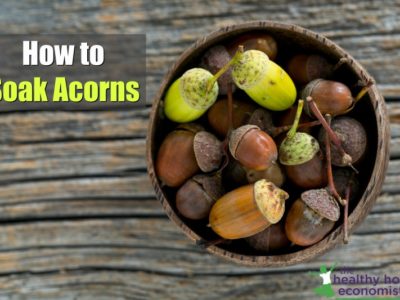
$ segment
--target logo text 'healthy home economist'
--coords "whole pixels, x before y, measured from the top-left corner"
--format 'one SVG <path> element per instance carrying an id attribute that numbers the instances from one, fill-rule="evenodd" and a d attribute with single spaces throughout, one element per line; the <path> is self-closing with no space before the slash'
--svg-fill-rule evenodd
<path id="1" fill-rule="evenodd" d="M 311 272 L 310 275 L 320 277 L 323 283 L 314 289 L 315 294 L 327 299 L 372 299 L 400 299 L 400 277 L 386 274 L 379 275 L 361 271 L 356 271 L 348 267 L 337 267 L 336 263 L 331 266 L 321 265 L 320 268 L 320 272 Z"/>

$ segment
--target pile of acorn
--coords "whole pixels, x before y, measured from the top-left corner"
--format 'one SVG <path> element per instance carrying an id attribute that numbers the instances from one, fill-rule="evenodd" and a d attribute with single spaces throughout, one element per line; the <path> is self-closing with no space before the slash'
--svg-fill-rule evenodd
<path id="1" fill-rule="evenodd" d="M 334 228 L 339 219 L 343 221 L 345 243 L 348 239 L 347 222 L 350 202 L 359 187 L 357 167 L 365 156 L 367 145 L 366 130 L 358 120 L 346 115 L 366 93 L 371 83 L 365 83 L 354 96 L 348 86 L 341 82 L 331 80 L 333 75 L 346 61 L 331 62 L 319 54 L 297 54 L 291 57 L 281 66 L 274 62 L 278 54 L 278 45 L 274 38 L 265 33 L 243 34 L 228 43 L 210 47 L 202 56 L 197 67 L 188 70 L 170 85 L 164 97 L 163 110 L 164 116 L 175 124 L 175 128 L 165 136 L 158 150 L 155 166 L 156 174 L 162 185 L 173 188 L 177 212 L 185 218 L 204 224 L 204 230 L 212 230 L 221 237 L 220 242 L 244 238 L 253 249 L 269 253 L 295 245 L 308 246 L 319 242 Z"/>

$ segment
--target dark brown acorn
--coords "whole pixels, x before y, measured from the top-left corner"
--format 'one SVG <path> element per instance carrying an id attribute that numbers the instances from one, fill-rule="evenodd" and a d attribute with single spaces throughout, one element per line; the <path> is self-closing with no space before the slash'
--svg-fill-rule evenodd
<path id="1" fill-rule="evenodd" d="M 325 78 L 331 74 L 333 66 L 322 56 L 313 54 L 298 54 L 291 58 L 288 64 L 288 73 L 293 80 L 300 85 L 304 85 L 315 79 L 321 78 Z"/>
<path id="2" fill-rule="evenodd" d="M 267 34 L 263 33 L 250 33 L 242 35 L 237 38 L 228 46 L 228 50 L 232 56 L 234 55 L 240 45 L 244 46 L 244 50 L 258 50 L 264 52 L 271 60 L 275 60 L 277 55 L 278 50 L 276 41 L 273 37 Z"/>
<path id="3" fill-rule="evenodd" d="M 230 61 L 232 57 L 227 50 L 225 46 L 221 45 L 217 45 L 212 47 L 208 50 L 204 54 L 201 59 L 200 67 L 204 68 L 213 74 L 217 73 L 221 69 Z M 228 85 L 231 85 L 232 91 L 234 91 L 236 87 L 232 83 L 231 70 L 227 70 L 225 73 L 218 78 L 219 94 L 222 95 L 226 95 L 228 90 Z M 232 56 L 236 53 L 234 52 Z"/>
<path id="4" fill-rule="evenodd" d="M 296 165 L 286 165 L 285 168 L 286 174 L 289 180 L 299 187 L 306 189 L 318 188 L 323 187 L 327 185 L 327 180 L 325 164 L 322 155 L 320 151 L 314 155 L 312 159 L 302 164 Z"/>
<path id="5" fill-rule="evenodd" d="M 298 245 L 303 246 L 308 246 L 316 243 L 323 239 L 332 229 L 340 216 L 340 209 L 335 199 L 324 189 L 314 189 L 302 193 L 300 198 L 295 201 L 291 207 L 286 217 L 285 226 L 285 231 L 289 240 Z"/>
<path id="6" fill-rule="evenodd" d="M 345 116 L 341 116 L 343 117 L 338 117 L 332 120 L 331 124 L 331 128 L 336 134 L 340 140 L 343 148 L 345 152 L 351 156 L 353 165 L 358 162 L 364 157 L 366 151 L 367 143 L 367 135 L 365 130 L 361 123 L 355 119 Z M 343 161 L 341 153 L 333 143 L 331 143 L 332 165 L 339 166 L 343 167 L 347 164 Z M 325 138 L 326 131 L 321 127 L 319 134 L 319 140 L 322 145 Z"/>
<path id="7" fill-rule="evenodd" d="M 283 222 L 280 222 L 272 225 L 266 229 L 252 236 L 245 238 L 245 240 L 250 246 L 256 250 L 266 252 L 272 252 L 283 249 L 290 246 L 290 242 L 287 237 L 285 231 Z"/>
<path id="8" fill-rule="evenodd" d="M 193 177 L 187 181 L 178 189 L 176 196 L 176 205 L 178 210 L 184 217 L 195 220 L 199 220 L 207 217 L 208 216 L 212 206 L 218 198 L 219 199 L 223 194 L 223 189 L 220 175 L 204 175 L 200 174 Z"/>
<path id="9" fill-rule="evenodd" d="M 353 106 L 354 100 L 350 90 L 347 86 L 342 83 L 334 81 L 322 79 L 316 79 L 307 84 L 307 85 L 302 92 L 301 95 L 303 99 L 307 99 L 308 97 L 312 97 L 312 98 L 319 109 L 322 115 L 329 114 L 332 116 L 337 116 L 345 113 Z M 313 112 L 310 110 L 309 105 L 306 105 L 306 111 L 308 115 L 313 116 Z"/>

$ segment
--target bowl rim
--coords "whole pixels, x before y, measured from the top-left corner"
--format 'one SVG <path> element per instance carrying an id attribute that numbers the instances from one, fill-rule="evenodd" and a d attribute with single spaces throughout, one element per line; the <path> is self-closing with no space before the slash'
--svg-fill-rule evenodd
<path id="1" fill-rule="evenodd" d="M 199 39 L 183 52 L 167 72 L 153 101 L 148 126 L 146 142 L 147 170 L 157 196 L 169 218 L 193 241 L 200 243 L 203 239 L 188 227 L 180 217 L 174 212 L 162 190 L 154 169 L 153 156 L 153 141 L 155 133 L 155 122 L 162 101 L 162 97 L 168 85 L 176 76 L 176 71 L 180 64 L 190 58 L 193 52 L 205 44 L 213 44 L 228 34 L 237 34 L 242 32 L 258 30 L 264 31 L 275 30 L 291 31 L 306 37 L 317 43 L 321 43 L 330 48 L 334 55 L 346 58 L 350 66 L 360 79 L 367 80 L 372 80 L 373 84 L 368 92 L 369 100 L 373 107 L 377 122 L 377 139 L 378 143 L 375 163 L 373 167 L 371 177 L 366 188 L 357 205 L 348 217 L 348 229 L 350 234 L 356 227 L 362 223 L 372 208 L 381 190 L 389 160 L 390 131 L 385 102 L 376 85 L 371 75 L 349 54 L 345 50 L 329 39 L 320 34 L 294 24 L 262 20 L 264 21 L 254 21 L 225 26 Z M 343 223 L 321 241 L 313 245 L 296 252 L 277 255 L 250 255 L 234 253 L 214 245 L 206 248 L 208 252 L 243 265 L 263 267 L 280 267 L 287 266 L 308 261 L 330 250 L 336 245 L 343 243 Z"/>

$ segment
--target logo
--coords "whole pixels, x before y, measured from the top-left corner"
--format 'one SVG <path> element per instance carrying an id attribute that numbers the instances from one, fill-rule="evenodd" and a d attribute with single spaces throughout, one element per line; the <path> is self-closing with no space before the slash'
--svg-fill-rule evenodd
<path id="1" fill-rule="evenodd" d="M 322 284 L 314 289 L 314 291 L 316 295 L 323 296 L 328 298 L 332 298 L 336 295 L 334 290 L 333 290 L 331 278 L 331 274 L 336 266 L 336 262 L 330 267 L 329 271 L 327 271 L 327 267 L 325 265 L 321 265 L 320 268 L 320 273 L 316 272 L 310 272 L 310 275 L 315 276 L 320 276 L 322 279 Z"/>
<path id="2" fill-rule="evenodd" d="M 320 266 L 320 272 L 310 272 L 309 274 L 314 277 L 321 277 L 321 284 L 313 289 L 315 294 L 322 297 L 321 299 L 347 300 L 356 298 L 368 300 L 377 299 L 400 299 L 400 277 L 385 274 L 381 275 L 373 274 L 363 271 L 357 271 L 347 267 L 343 267 L 337 268 L 337 264 L 336 261 L 333 265 L 327 266 L 324 264 Z"/>

